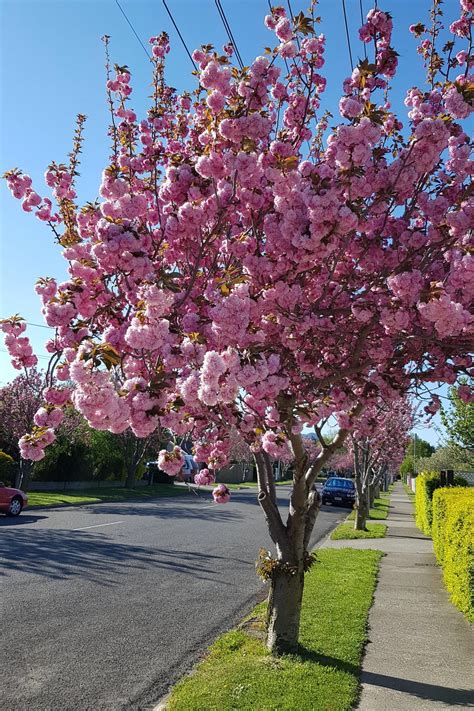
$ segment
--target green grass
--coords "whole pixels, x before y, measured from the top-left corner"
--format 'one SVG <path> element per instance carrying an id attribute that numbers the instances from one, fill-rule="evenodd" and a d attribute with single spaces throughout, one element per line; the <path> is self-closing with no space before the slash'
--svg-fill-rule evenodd
<path id="1" fill-rule="evenodd" d="M 163 484 L 152 485 L 152 486 L 134 489 L 117 488 L 117 487 L 71 491 L 47 491 L 42 492 L 38 491 L 34 491 L 28 492 L 29 508 L 63 505 L 77 505 L 90 504 L 111 501 L 124 501 L 134 499 L 138 499 L 145 500 L 149 498 L 179 496 L 188 493 L 188 489 L 183 487 L 175 487 L 171 485 Z"/>
<path id="2" fill-rule="evenodd" d="M 367 619 L 373 596 L 381 553 L 375 550 L 325 549 L 318 551 L 318 562 L 306 576 L 300 635 L 300 648 L 298 654 L 273 657 L 267 650 L 263 641 L 251 633 L 251 627 L 262 629 L 265 604 L 258 605 L 250 618 L 253 622 L 224 634 L 212 645 L 207 656 L 197 667 L 194 673 L 181 681 L 172 692 L 167 708 L 171 711 L 350 711 L 358 698 L 361 657 L 367 637 Z"/>
<path id="3" fill-rule="evenodd" d="M 248 481 L 250 482 L 230 483 L 226 483 L 227 487 L 232 490 L 238 490 L 248 488 L 255 488 L 259 485 L 254 481 Z M 292 486 L 292 479 L 283 480 L 275 482 L 276 486 Z M 327 478 L 321 478 L 317 477 L 316 482 L 321 483 L 325 482 Z"/>
<path id="4" fill-rule="evenodd" d="M 389 509 L 389 497 L 382 498 L 378 498 L 374 500 L 374 506 L 370 509 L 369 514 L 369 519 L 376 520 L 383 520 L 387 518 Z M 355 517 L 355 511 L 352 511 L 348 518 L 348 519 L 353 520 Z"/>
<path id="5" fill-rule="evenodd" d="M 333 531 L 330 537 L 333 540 L 342 540 L 365 539 L 381 538 L 385 537 L 387 526 L 386 524 L 372 523 L 368 522 L 367 525 L 367 531 L 355 530 L 352 523 L 342 523 Z"/>

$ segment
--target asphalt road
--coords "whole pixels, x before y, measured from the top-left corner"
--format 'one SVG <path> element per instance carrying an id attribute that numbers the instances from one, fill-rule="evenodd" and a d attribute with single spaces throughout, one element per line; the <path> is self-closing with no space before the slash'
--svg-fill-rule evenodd
<path id="1" fill-rule="evenodd" d="M 133 711 L 151 709 L 172 683 L 190 669 L 214 637 L 237 622 L 251 608 L 263 586 L 255 575 L 254 565 L 260 546 L 272 547 L 253 491 L 233 493 L 232 502 L 226 506 L 214 505 L 206 493 L 201 499 L 193 495 L 143 502 L 100 504 L 74 508 L 24 511 L 18 519 L 0 518 L 0 657 L 1 677 L 0 706 L 11 711 Z M 314 531 L 313 543 L 323 537 L 348 511 L 323 506 Z M 279 489 L 282 505 L 286 505 L 288 488 Z"/>

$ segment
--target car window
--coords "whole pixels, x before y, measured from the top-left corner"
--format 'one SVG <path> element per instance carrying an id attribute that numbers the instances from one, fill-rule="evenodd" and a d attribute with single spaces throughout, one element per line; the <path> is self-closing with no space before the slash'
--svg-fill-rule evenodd
<path id="1" fill-rule="evenodd" d="M 327 482 L 326 486 L 329 488 L 334 488 L 353 489 L 354 485 L 352 481 L 348 479 L 332 479 Z"/>

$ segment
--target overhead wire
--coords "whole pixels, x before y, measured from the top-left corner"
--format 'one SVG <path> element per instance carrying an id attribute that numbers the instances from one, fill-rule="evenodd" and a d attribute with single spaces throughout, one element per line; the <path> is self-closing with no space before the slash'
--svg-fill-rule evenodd
<path id="1" fill-rule="evenodd" d="M 50 360 L 50 356 L 42 355 L 38 355 L 36 357 Z M 6 353 L 9 355 L 10 355 L 7 349 L 0 348 L 0 352 Z"/>
<path id="2" fill-rule="evenodd" d="M 348 48 L 351 67 L 351 72 L 353 71 L 354 65 L 352 55 L 352 51 L 351 47 L 349 31 L 347 18 L 347 14 L 346 9 L 345 0 L 342 0 L 342 4 L 344 19 Z"/>
<path id="3" fill-rule="evenodd" d="M 359 0 L 360 13 L 361 25 L 364 25 L 364 16 L 362 4 L 362 0 Z M 367 43 L 363 42 L 364 54 L 365 59 L 367 59 L 367 53 L 366 44 Z"/>
<path id="4" fill-rule="evenodd" d="M 192 55 L 187 46 L 185 41 L 173 16 L 166 2 L 166 0 L 162 0 L 164 6 L 178 35 L 192 64 L 196 72 L 199 69 L 193 59 Z"/>
<path id="5" fill-rule="evenodd" d="M 132 30 L 139 43 L 145 52 L 149 60 L 151 58 L 150 54 L 146 47 L 142 41 L 128 17 L 120 4 L 118 0 L 115 0 L 116 4 L 124 17 L 126 21 Z"/>
<path id="6" fill-rule="evenodd" d="M 230 26 L 220 0 L 215 0 L 215 4 L 220 15 L 223 24 L 229 39 L 235 51 L 236 57 L 241 69 L 243 69 L 244 65 L 242 58 Z"/>

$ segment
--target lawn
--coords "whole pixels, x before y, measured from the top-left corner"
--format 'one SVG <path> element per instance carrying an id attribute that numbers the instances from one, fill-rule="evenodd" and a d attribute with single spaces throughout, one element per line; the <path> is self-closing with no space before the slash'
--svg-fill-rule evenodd
<path id="1" fill-rule="evenodd" d="M 389 505 L 389 497 L 386 495 L 382 497 L 374 500 L 374 506 L 370 509 L 369 514 L 369 519 L 376 520 L 381 520 L 386 519 L 388 515 Z M 355 511 L 352 511 L 348 518 L 348 519 L 353 520 L 355 517 Z"/>
<path id="2" fill-rule="evenodd" d="M 249 482 L 231 483 L 232 484 L 226 483 L 227 487 L 232 490 L 238 490 L 248 488 L 256 488 L 258 485 L 256 481 L 247 481 Z M 291 486 L 293 482 L 291 479 L 284 480 L 275 482 L 275 486 Z M 322 483 L 326 481 L 326 478 L 319 478 L 319 476 L 316 480 L 317 483 Z"/>
<path id="3" fill-rule="evenodd" d="M 274 658 L 267 650 L 262 639 L 263 621 L 265 602 L 256 608 L 246 623 L 218 638 L 193 674 L 182 680 L 172 692 L 167 708 L 172 711 L 229 711 L 349 711 L 358 698 L 360 666 L 363 650 L 367 637 L 367 619 L 373 596 L 381 553 L 374 550 L 324 549 L 318 551 L 318 562 L 306 576 L 300 636 L 300 648 L 297 654 Z"/>
<path id="4" fill-rule="evenodd" d="M 367 525 L 367 531 L 355 530 L 352 523 L 342 523 L 332 532 L 330 538 L 334 540 L 372 539 L 385 537 L 387 526 L 386 524 L 372 523 L 368 522 Z"/>
<path id="5" fill-rule="evenodd" d="M 117 487 L 94 489 L 90 489 L 65 492 L 67 491 L 34 491 L 28 492 L 29 508 L 63 505 L 79 505 L 115 501 L 124 501 L 132 499 L 143 499 L 161 497 L 171 497 L 183 495 L 188 493 L 188 489 L 183 487 L 176 487 L 166 484 L 157 484 L 147 487 L 133 489 L 117 488 Z"/>

